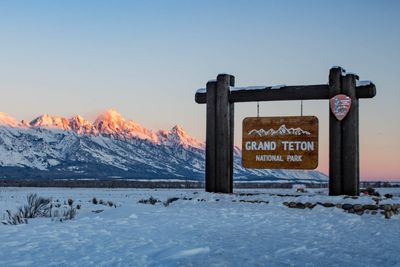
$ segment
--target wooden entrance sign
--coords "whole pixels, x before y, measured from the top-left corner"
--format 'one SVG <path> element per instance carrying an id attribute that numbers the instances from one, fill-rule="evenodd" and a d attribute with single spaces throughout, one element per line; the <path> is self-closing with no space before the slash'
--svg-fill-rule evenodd
<path id="1" fill-rule="evenodd" d="M 243 119 L 242 160 L 242 164 L 245 168 L 268 169 L 315 169 L 318 165 L 318 119 L 313 116 L 295 116 L 293 117 L 252 117 Z"/>
<path id="2" fill-rule="evenodd" d="M 358 75 L 346 74 L 345 70 L 340 67 L 334 67 L 329 70 L 329 84 L 284 86 L 254 87 L 234 88 L 235 80 L 234 76 L 227 74 L 219 74 L 216 80 L 207 82 L 207 88 L 198 90 L 195 95 L 195 101 L 200 104 L 207 103 L 206 152 L 206 168 L 205 173 L 206 191 L 211 192 L 232 193 L 233 189 L 234 103 L 239 102 L 266 101 L 295 100 L 330 100 L 329 131 L 329 195 L 359 195 L 359 99 L 366 98 L 373 98 L 376 94 L 376 86 L 371 82 L 364 82 L 357 86 Z M 307 167 L 314 167 L 315 164 L 311 164 Z"/>

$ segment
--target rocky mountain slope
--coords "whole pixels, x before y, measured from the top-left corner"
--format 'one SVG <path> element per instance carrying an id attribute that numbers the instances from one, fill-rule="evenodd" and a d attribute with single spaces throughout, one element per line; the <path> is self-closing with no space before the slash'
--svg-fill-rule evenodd
<path id="1" fill-rule="evenodd" d="M 152 131 L 131 120 L 127 120 L 114 110 L 110 110 L 99 115 L 93 123 L 79 116 L 67 118 L 43 115 L 28 123 L 24 121 L 20 122 L 4 113 L 0 113 L 0 178 L 72 179 L 79 178 L 107 179 L 112 178 L 137 179 L 179 179 L 204 180 L 205 158 L 205 145 L 190 136 L 178 125 L 169 130 Z M 244 169 L 241 165 L 241 150 L 235 147 L 234 164 L 234 180 L 304 181 L 309 182 L 316 182 L 327 181 L 327 177 L 322 173 L 315 171 L 259 170 Z"/>

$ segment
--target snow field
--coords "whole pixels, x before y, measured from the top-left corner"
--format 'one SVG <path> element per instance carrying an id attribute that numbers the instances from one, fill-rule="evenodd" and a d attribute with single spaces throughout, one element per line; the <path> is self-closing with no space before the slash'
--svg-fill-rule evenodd
<path id="1" fill-rule="evenodd" d="M 235 194 L 227 195 L 205 193 L 201 190 L 177 189 L 160 190 L 144 189 L 78 189 L 56 188 L 0 188 L 0 219 L 7 208 L 13 210 L 26 203 L 26 196 L 30 193 L 63 201 L 71 198 L 83 207 L 73 221 L 57 222 L 50 219 L 31 219 L 28 224 L 14 226 L 0 225 L 0 266 L 365 266 L 400 266 L 400 216 L 394 216 L 389 220 L 380 215 L 365 214 L 361 216 L 344 212 L 340 209 L 317 206 L 313 209 L 290 209 L 281 204 L 286 201 L 374 204 L 372 197 L 361 197 L 357 199 L 346 199 L 326 196 L 326 191 L 318 189 L 303 193 L 298 197 L 276 195 L 296 194 L 293 190 L 275 189 L 251 190 L 236 190 Z M 181 198 L 166 207 L 161 202 L 154 205 L 137 203 L 142 199 L 146 199 L 151 196 L 165 202 L 170 197 Z M 400 203 L 400 189 L 379 189 L 382 194 L 393 193 L 394 197 L 381 203 Z M 94 197 L 115 203 L 117 208 L 101 205 L 95 205 L 89 201 Z M 241 201 L 262 200 L 270 203 L 250 203 Z M 91 211 L 105 210 L 97 214 Z"/>

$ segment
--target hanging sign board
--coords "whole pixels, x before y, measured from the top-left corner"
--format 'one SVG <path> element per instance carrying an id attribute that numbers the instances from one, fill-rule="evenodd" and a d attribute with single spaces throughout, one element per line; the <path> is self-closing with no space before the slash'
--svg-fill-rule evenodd
<path id="1" fill-rule="evenodd" d="M 318 118 L 314 116 L 293 116 L 291 117 L 248 117 L 243 120 L 242 159 L 242 164 L 245 168 L 264 169 L 262 168 L 273 169 L 315 169 L 318 165 Z"/>

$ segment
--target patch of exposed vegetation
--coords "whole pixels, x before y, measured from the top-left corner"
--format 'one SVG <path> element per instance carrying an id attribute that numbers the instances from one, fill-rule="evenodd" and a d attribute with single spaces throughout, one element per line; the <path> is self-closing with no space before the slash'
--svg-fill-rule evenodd
<path id="1" fill-rule="evenodd" d="M 156 203 L 160 203 L 161 201 L 159 199 L 153 198 L 151 195 L 150 198 L 146 199 L 142 199 L 137 202 L 141 204 L 146 204 L 155 205 Z"/>
<path id="2" fill-rule="evenodd" d="M 21 207 L 20 206 L 14 214 L 10 210 L 6 210 L 6 213 L 1 223 L 5 225 L 13 225 L 24 224 L 28 223 L 28 219 L 37 218 L 50 218 L 61 221 L 74 219 L 78 211 L 81 207 L 78 205 L 74 207 L 72 199 L 68 199 L 67 203 L 62 206 L 59 202 L 59 200 L 53 202 L 51 198 L 40 197 L 36 194 L 29 194 L 27 197 L 27 204 Z"/>
<path id="3" fill-rule="evenodd" d="M 96 197 L 93 197 L 91 201 L 88 201 L 95 205 L 102 205 L 116 208 L 116 204 L 111 201 L 105 201 L 101 199 L 99 200 L 98 201 Z"/>
<path id="4" fill-rule="evenodd" d="M 165 204 L 163 205 L 167 207 L 168 206 L 172 203 L 180 199 L 181 198 L 175 197 L 170 197 L 172 198 L 168 198 L 163 204 Z"/>

